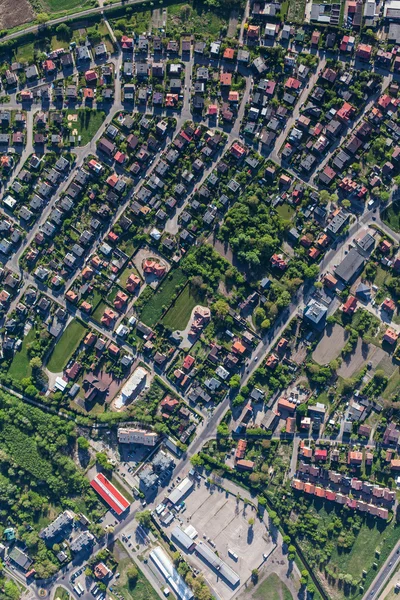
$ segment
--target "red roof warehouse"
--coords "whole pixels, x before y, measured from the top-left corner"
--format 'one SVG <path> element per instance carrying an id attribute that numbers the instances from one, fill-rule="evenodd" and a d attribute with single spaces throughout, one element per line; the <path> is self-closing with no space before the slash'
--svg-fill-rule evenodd
<path id="1" fill-rule="evenodd" d="M 101 497 L 114 511 L 119 517 L 131 505 L 128 501 L 103 474 L 99 473 L 91 482 L 90 484 Z"/>

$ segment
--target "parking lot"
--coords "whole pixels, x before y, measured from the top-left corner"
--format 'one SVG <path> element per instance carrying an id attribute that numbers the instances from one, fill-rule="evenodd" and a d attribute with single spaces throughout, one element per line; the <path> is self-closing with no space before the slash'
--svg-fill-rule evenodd
<path id="1" fill-rule="evenodd" d="M 202 479 L 185 499 L 185 509 L 181 511 L 166 530 L 169 537 L 173 528 L 178 525 L 184 530 L 188 525 L 192 525 L 199 535 L 193 541 L 197 543 L 201 541 L 209 546 L 232 569 L 240 576 L 240 584 L 234 589 L 194 552 L 185 555 L 191 565 L 203 573 L 210 585 L 221 599 L 226 600 L 234 596 L 249 577 L 253 569 L 260 566 L 265 560 L 263 555 L 268 555 L 273 550 L 274 546 L 264 523 L 260 522 L 251 506 L 246 506 L 242 500 L 237 501 L 234 496 L 216 488 L 210 490 L 205 481 Z M 228 549 L 238 557 L 237 561 L 228 554 Z M 249 525 L 249 518 L 254 518 L 254 525 Z"/>

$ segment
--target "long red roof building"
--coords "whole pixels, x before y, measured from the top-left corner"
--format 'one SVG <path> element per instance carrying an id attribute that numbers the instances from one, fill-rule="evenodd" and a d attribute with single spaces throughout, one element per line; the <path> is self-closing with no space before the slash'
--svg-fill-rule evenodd
<path id="1" fill-rule="evenodd" d="M 115 487 L 101 472 L 94 477 L 90 484 L 93 488 L 110 507 L 118 516 L 125 512 L 130 505 L 128 501 Z"/>

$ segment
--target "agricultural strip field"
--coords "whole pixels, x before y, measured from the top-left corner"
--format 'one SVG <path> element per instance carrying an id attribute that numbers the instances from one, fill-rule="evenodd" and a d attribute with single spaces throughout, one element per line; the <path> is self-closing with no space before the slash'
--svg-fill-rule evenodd
<path id="1" fill-rule="evenodd" d="M 29 364 L 30 360 L 28 354 L 28 345 L 35 340 L 35 329 L 36 328 L 32 327 L 24 338 L 21 346 L 20 350 L 16 352 L 11 363 L 8 371 L 8 375 L 14 379 L 19 381 L 20 380 L 31 375 L 32 370 Z"/>
<path id="2" fill-rule="evenodd" d="M 155 325 L 161 317 L 166 307 L 168 307 L 176 293 L 176 287 L 184 282 L 186 278 L 186 274 L 179 268 L 173 271 L 165 277 L 162 283 L 144 307 L 140 316 L 142 322 L 151 327 Z"/>
<path id="3" fill-rule="evenodd" d="M 48 370 L 53 373 L 61 372 L 66 365 L 80 343 L 87 331 L 85 326 L 78 321 L 74 320 L 69 323 L 69 324 L 54 348 L 47 366 Z"/>
<path id="4" fill-rule="evenodd" d="M 170 308 L 163 318 L 163 324 L 171 330 L 182 330 L 186 328 L 190 317 L 194 307 L 199 304 L 202 304 L 201 299 L 196 292 L 191 287 L 189 283 L 184 289 L 175 302 Z"/>

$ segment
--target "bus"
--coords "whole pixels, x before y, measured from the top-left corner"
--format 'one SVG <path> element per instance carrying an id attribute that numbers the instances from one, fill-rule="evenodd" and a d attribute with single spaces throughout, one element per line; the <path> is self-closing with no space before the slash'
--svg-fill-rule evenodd
<path id="1" fill-rule="evenodd" d="M 75 585 L 77 586 L 73 586 L 75 587 L 73 588 L 77 595 L 80 597 L 83 592 L 83 590 L 79 589 L 78 585 Z"/>

